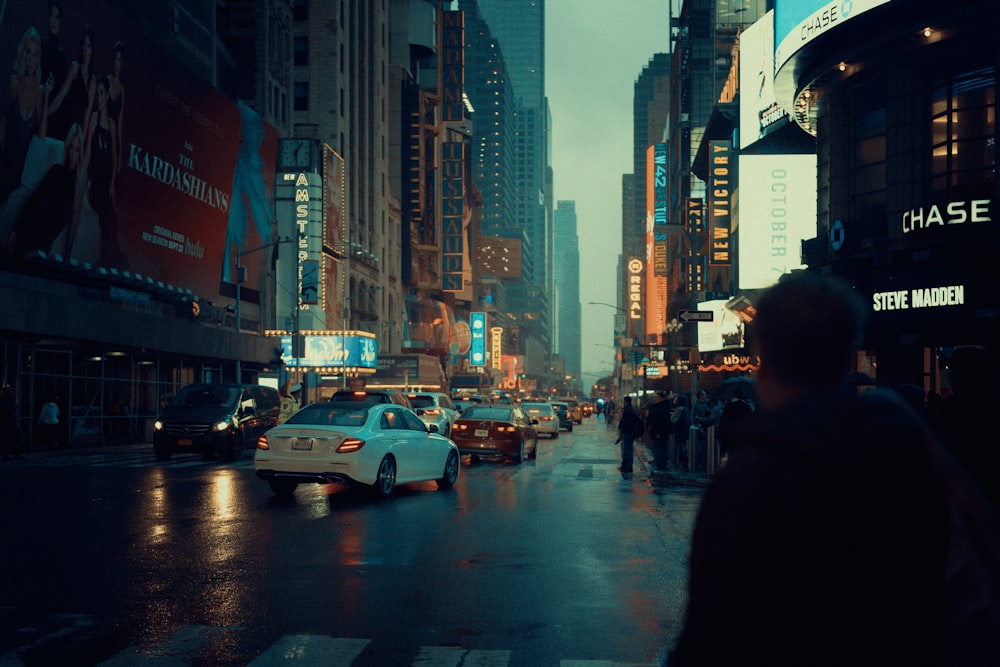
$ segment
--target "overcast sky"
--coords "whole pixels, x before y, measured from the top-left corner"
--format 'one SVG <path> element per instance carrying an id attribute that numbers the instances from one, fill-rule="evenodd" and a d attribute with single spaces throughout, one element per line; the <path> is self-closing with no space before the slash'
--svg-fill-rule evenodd
<path id="1" fill-rule="evenodd" d="M 554 176 L 554 200 L 575 200 L 580 244 L 583 390 L 586 394 L 597 377 L 610 375 L 613 362 L 613 319 L 616 310 L 606 306 L 588 305 L 589 301 L 616 303 L 616 268 L 621 246 L 621 175 L 632 172 L 633 89 L 636 80 L 655 52 L 668 52 L 668 0 L 627 0 L 619 3 L 606 0 L 546 0 L 546 91 L 552 115 L 552 164 Z"/>

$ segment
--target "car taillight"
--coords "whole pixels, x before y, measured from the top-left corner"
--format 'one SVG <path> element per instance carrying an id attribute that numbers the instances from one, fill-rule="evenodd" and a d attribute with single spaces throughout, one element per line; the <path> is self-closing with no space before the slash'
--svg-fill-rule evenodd
<path id="1" fill-rule="evenodd" d="M 503 425 L 498 427 L 498 432 L 507 432 L 512 433 L 516 432 L 516 427 L 512 425 Z"/>
<path id="2" fill-rule="evenodd" d="M 468 425 L 464 423 L 457 423 L 452 427 L 456 430 L 460 431 L 464 431 L 468 429 Z"/>
<path id="3" fill-rule="evenodd" d="M 436 408 L 429 408 L 424 410 L 424 414 L 427 415 L 436 416 L 441 414 L 441 410 Z"/>
<path id="4" fill-rule="evenodd" d="M 550 416 L 544 416 L 540 417 L 541 422 L 542 421 L 550 421 L 554 420 L 554 418 Z"/>
<path id="5" fill-rule="evenodd" d="M 270 446 L 266 435 L 261 435 L 258 439 L 256 447 L 262 450 L 269 450 Z"/>
<path id="6" fill-rule="evenodd" d="M 357 451 L 363 447 L 366 441 L 356 438 L 347 438 L 337 447 L 336 451 L 340 453 L 348 453 Z"/>

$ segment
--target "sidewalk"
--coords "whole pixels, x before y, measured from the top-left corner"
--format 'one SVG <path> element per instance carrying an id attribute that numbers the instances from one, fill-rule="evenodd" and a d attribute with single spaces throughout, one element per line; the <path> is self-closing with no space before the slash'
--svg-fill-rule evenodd
<path id="1" fill-rule="evenodd" d="M 634 452 L 636 461 L 640 463 L 647 474 L 651 485 L 655 487 L 680 486 L 686 486 L 703 487 L 708 485 L 712 478 L 703 472 L 683 472 L 672 468 L 665 471 L 658 471 L 654 469 L 654 454 L 645 441 L 637 440 L 634 444 Z M 613 442 L 617 436 L 617 430 L 606 428 L 602 420 L 599 424 L 599 430 L 606 434 L 608 442 Z"/>

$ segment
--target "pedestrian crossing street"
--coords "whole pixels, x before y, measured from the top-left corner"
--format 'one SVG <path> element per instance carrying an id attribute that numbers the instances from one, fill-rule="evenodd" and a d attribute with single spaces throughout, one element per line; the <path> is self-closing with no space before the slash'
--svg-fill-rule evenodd
<path id="1" fill-rule="evenodd" d="M 98 643 L 105 641 L 95 619 L 85 614 L 57 614 L 32 626 L 14 627 L 14 635 L 24 639 L 24 644 L 9 650 L 0 648 L 0 667 L 24 667 L 39 663 L 39 656 L 46 656 L 59 662 L 60 654 L 77 665 L 92 664 L 98 667 L 178 667 L 197 664 L 244 665 L 251 667 L 268 667 L 291 664 L 297 667 L 351 667 L 355 665 L 401 665 L 398 654 L 388 663 L 374 641 L 368 639 L 336 637 L 316 634 L 289 634 L 283 636 L 262 651 L 241 658 L 231 642 L 219 642 L 219 635 L 250 632 L 245 628 L 223 628 L 194 625 L 180 626 L 159 643 L 130 646 L 110 657 L 90 652 L 89 640 Z M 482 650 L 453 646 L 425 646 L 419 648 L 406 664 L 415 667 L 506 667 L 525 664 L 525 658 L 507 650 Z M 653 667 L 653 663 L 629 663 L 589 659 L 582 660 L 564 659 L 552 667 Z M 231 655 L 205 655 L 205 647 L 227 644 Z M 84 659 L 88 655 L 100 656 L 89 662 Z"/>

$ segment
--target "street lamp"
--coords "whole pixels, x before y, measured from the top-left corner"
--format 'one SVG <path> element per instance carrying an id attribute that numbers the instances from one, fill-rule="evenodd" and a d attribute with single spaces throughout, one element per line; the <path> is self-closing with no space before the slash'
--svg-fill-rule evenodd
<path id="1" fill-rule="evenodd" d="M 235 277 L 236 287 L 236 328 L 238 349 L 236 363 L 236 378 L 238 383 L 242 383 L 242 369 L 241 365 L 242 351 L 242 346 L 240 342 L 240 338 L 242 331 L 241 308 L 242 299 L 241 296 L 241 286 L 246 277 L 246 267 L 243 266 L 241 261 L 244 256 L 277 246 L 283 243 L 293 242 L 293 239 L 286 237 L 274 242 L 245 250 L 237 246 L 236 263 L 236 273 Z"/>

